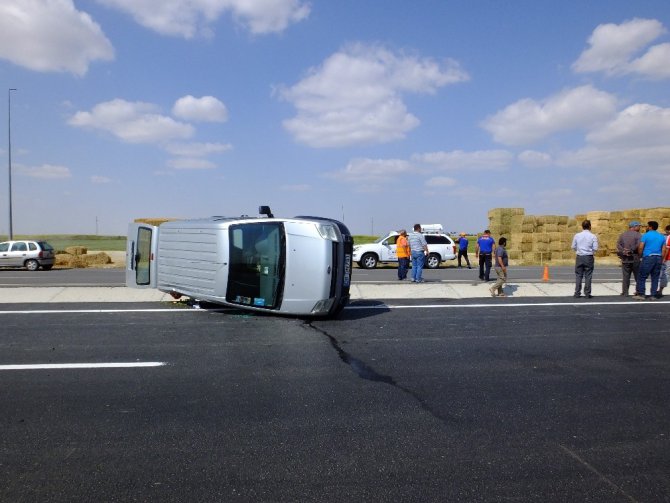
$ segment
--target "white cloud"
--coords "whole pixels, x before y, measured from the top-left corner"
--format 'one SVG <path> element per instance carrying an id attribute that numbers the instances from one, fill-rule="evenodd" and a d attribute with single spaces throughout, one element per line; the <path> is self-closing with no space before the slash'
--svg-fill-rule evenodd
<path id="1" fill-rule="evenodd" d="M 620 24 L 604 24 L 597 26 L 589 39 L 589 48 L 584 50 L 572 67 L 574 71 L 579 73 L 594 72 L 603 72 L 609 75 L 618 75 L 635 73 L 652 78 L 665 78 L 670 77 L 670 49 L 669 44 L 662 44 L 649 48 L 646 53 L 633 61 L 632 58 L 654 40 L 667 31 L 659 21 L 652 19 L 640 19 L 636 18 Z"/>
<path id="2" fill-rule="evenodd" d="M 499 170 L 508 167 L 513 158 L 513 154 L 505 150 L 493 150 L 468 152 L 459 150 L 447 152 L 435 152 L 420 154 L 416 154 L 412 156 L 412 160 L 419 162 L 430 164 L 440 169 L 457 171 L 474 169 L 477 170 Z"/>
<path id="3" fill-rule="evenodd" d="M 332 172 L 326 175 L 330 178 L 352 183 L 358 183 L 363 182 L 377 184 L 390 182 L 396 179 L 400 176 L 415 172 L 417 171 L 416 167 L 407 161 L 398 159 L 376 159 L 361 158 L 351 160 L 343 170 Z"/>
<path id="4" fill-rule="evenodd" d="M 17 173 L 28 177 L 42 179 L 62 179 L 72 177 L 70 169 L 64 166 L 47 164 L 44 164 L 40 166 L 31 167 L 19 165 L 16 168 Z"/>
<path id="5" fill-rule="evenodd" d="M 582 129 L 589 128 L 611 117 L 616 111 L 616 98 L 612 95 L 596 89 L 589 85 L 565 90 L 540 102 L 528 98 L 520 100 L 508 106 L 504 109 L 489 117 L 482 123 L 482 127 L 491 133 L 497 142 L 510 145 L 520 145 L 529 144 L 540 140 L 554 133 L 577 128 Z"/>
<path id="6" fill-rule="evenodd" d="M 188 157 L 197 157 L 206 156 L 212 154 L 216 154 L 231 150 L 233 148 L 231 144 L 213 143 L 199 143 L 195 142 L 193 143 L 174 143 L 166 146 L 166 150 L 172 155 Z"/>
<path id="7" fill-rule="evenodd" d="M 160 114 L 157 106 L 149 103 L 137 102 L 130 102 L 120 99 L 116 99 L 111 101 L 100 103 L 93 108 L 91 112 L 78 111 L 68 122 L 71 126 L 99 129 L 113 134 L 123 141 L 131 143 L 159 143 L 176 139 L 187 139 L 194 135 L 194 129 L 191 125 L 179 122 L 169 117 Z"/>
<path id="8" fill-rule="evenodd" d="M 527 167 L 536 168 L 544 167 L 552 165 L 553 161 L 551 156 L 547 153 L 531 150 L 525 150 L 518 155 L 518 158 L 521 163 Z"/>
<path id="9" fill-rule="evenodd" d="M 279 187 L 279 190 L 291 192 L 305 192 L 311 190 L 311 186 L 307 184 L 286 184 L 288 185 L 283 185 Z"/>
<path id="10" fill-rule="evenodd" d="M 426 186 L 433 187 L 452 187 L 458 184 L 456 179 L 449 177 L 439 176 L 441 177 L 435 177 L 428 179 L 425 183 Z"/>
<path id="11" fill-rule="evenodd" d="M 71 0 L 3 0 L 0 4 L 0 57 L 8 60 L 15 64 L 36 71 L 70 72 L 79 76 L 85 75 L 91 62 L 99 60 L 114 60 L 114 49 L 98 24 L 94 22 L 88 14 L 77 10 Z"/>
<path id="12" fill-rule="evenodd" d="M 648 104 L 635 104 L 624 109 L 611 121 L 591 131 L 586 137 L 588 143 L 600 145 L 612 145 L 620 148 L 630 146 L 640 147 L 670 144 L 670 108 L 663 108 Z"/>
<path id="13" fill-rule="evenodd" d="M 292 24 L 299 22 L 308 17 L 310 12 L 309 4 L 300 0 L 130 0 L 97 0 L 102 4 L 122 11 L 132 16 L 136 22 L 145 27 L 164 35 L 179 36 L 188 39 L 198 35 L 207 36 L 211 34 L 211 26 L 223 13 L 230 13 L 237 22 L 254 34 L 280 33 Z"/>
<path id="14" fill-rule="evenodd" d="M 625 169 L 629 173 L 634 173 L 638 176 L 650 175 L 656 177 L 670 170 L 670 108 L 662 108 L 647 104 L 635 104 L 622 111 L 612 120 L 591 131 L 586 137 L 586 146 L 578 150 L 565 152 L 556 160 L 560 165 L 596 168 L 604 169 L 608 171 Z"/>
<path id="15" fill-rule="evenodd" d="M 294 118 L 284 121 L 284 126 L 298 142 L 314 147 L 341 147 L 350 145 L 383 143 L 404 138 L 407 132 L 418 126 L 420 120 L 408 111 L 401 97 L 405 93 L 435 93 L 441 86 L 467 80 L 468 76 L 455 61 L 449 60 L 440 63 L 433 59 L 393 53 L 383 47 L 360 44 L 352 44 L 327 58 L 318 68 L 312 68 L 306 77 L 292 87 L 280 89 L 280 96 L 295 106 L 297 114 Z"/>
<path id="16" fill-rule="evenodd" d="M 209 122 L 225 122 L 228 118 L 228 112 L 225 104 L 216 98 L 211 96 L 206 96 L 199 98 L 188 95 L 177 100 L 174 105 L 172 111 L 173 115 L 181 119 L 192 121 Z"/>
<path id="17" fill-rule="evenodd" d="M 670 42 L 653 46 L 643 55 L 630 63 L 630 69 L 632 72 L 647 76 L 653 79 L 657 79 L 670 78 Z"/>
<path id="18" fill-rule="evenodd" d="M 112 182 L 112 179 L 109 178 L 104 176 L 96 175 L 94 175 L 90 177 L 90 179 L 91 183 L 96 184 L 107 184 Z"/>
<path id="19" fill-rule="evenodd" d="M 212 169 L 216 168 L 216 164 L 206 159 L 198 158 L 176 158 L 168 161 L 168 166 L 174 169 L 183 170 L 189 170 Z"/>

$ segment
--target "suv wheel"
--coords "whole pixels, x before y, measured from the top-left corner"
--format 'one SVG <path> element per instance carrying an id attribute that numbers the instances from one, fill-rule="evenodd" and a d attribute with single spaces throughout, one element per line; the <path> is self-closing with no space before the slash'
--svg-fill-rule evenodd
<path id="1" fill-rule="evenodd" d="M 372 269 L 376 267 L 378 260 L 376 255 L 372 253 L 367 253 L 363 255 L 359 264 L 363 268 L 368 269 Z"/>
<path id="2" fill-rule="evenodd" d="M 430 269 L 435 269 L 439 268 L 440 262 L 441 262 L 440 257 L 437 253 L 430 253 L 426 260 L 426 267 Z"/>

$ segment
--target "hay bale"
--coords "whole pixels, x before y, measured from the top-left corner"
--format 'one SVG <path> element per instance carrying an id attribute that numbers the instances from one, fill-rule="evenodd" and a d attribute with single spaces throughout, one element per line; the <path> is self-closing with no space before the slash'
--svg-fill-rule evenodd
<path id="1" fill-rule="evenodd" d="M 571 248 L 571 243 L 567 244 L 565 242 L 558 240 L 556 240 L 549 243 L 549 250 L 553 252 L 560 252 Z"/>
<path id="2" fill-rule="evenodd" d="M 143 223 L 148 225 L 157 226 L 165 222 L 177 220 L 179 220 L 175 218 L 138 218 L 133 221 L 136 223 Z"/>
<path id="3" fill-rule="evenodd" d="M 590 220 L 591 220 L 591 222 L 600 220 L 605 221 L 609 221 L 610 217 L 610 216 L 609 212 L 603 211 L 590 211 L 592 212 L 588 212 L 586 218 Z"/>
<path id="4" fill-rule="evenodd" d="M 91 265 L 103 265 L 112 263 L 112 259 L 107 253 L 103 252 L 99 252 L 99 253 L 83 255 L 82 257 L 86 263 L 87 267 Z"/>
<path id="5" fill-rule="evenodd" d="M 72 247 L 67 247 L 65 250 L 66 253 L 72 255 L 83 255 L 87 254 L 87 248 L 82 246 L 70 246 Z"/>
<path id="6" fill-rule="evenodd" d="M 56 254 L 56 265 L 59 266 L 69 268 L 86 268 L 88 265 L 84 259 L 85 255 L 60 254 Z"/>

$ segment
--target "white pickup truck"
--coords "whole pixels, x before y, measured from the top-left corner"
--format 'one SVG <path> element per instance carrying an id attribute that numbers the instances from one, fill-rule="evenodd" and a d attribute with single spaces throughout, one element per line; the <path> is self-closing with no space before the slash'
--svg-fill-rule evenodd
<path id="1" fill-rule="evenodd" d="M 362 268 L 369 269 L 375 268 L 379 263 L 397 262 L 396 243 L 398 232 L 392 231 L 386 236 L 373 243 L 354 245 L 352 260 Z M 444 233 L 441 224 L 427 224 L 422 226 L 429 250 L 429 254 L 426 260 L 426 267 L 432 269 L 438 268 L 442 262 L 457 259 L 457 246 L 452 238 Z"/>

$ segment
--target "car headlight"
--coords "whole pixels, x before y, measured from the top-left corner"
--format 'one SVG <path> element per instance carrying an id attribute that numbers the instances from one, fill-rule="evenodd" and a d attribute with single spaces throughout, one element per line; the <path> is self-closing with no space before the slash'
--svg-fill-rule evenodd
<path id="1" fill-rule="evenodd" d="M 338 242 L 340 241 L 339 235 L 334 225 L 330 224 L 318 223 L 316 225 L 318 231 L 322 238 L 333 241 Z"/>

